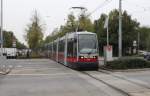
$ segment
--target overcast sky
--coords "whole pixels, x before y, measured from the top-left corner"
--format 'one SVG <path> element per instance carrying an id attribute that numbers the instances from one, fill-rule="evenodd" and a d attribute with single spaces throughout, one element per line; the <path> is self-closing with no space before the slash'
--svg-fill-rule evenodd
<path id="1" fill-rule="evenodd" d="M 54 28 L 58 27 L 66 22 L 65 19 L 67 18 L 67 14 L 71 12 L 70 8 L 74 6 L 82 6 L 87 8 L 89 13 L 90 12 L 91 12 L 105 1 L 106 0 L 3 0 L 4 2 L 4 29 L 9 31 L 13 31 L 18 39 L 20 40 L 18 41 L 24 42 L 23 33 L 24 35 L 25 31 L 26 25 L 30 23 L 30 20 L 34 10 L 37 10 L 40 15 L 40 16 L 42 19 L 42 24 L 46 26 L 45 35 L 46 35 L 50 34 Z M 150 26 L 150 1 L 148 0 L 123 0 L 123 10 L 127 10 L 130 15 L 134 18 L 141 23 L 142 27 L 144 25 Z M 107 14 L 113 9 L 118 8 L 118 0 L 107 0 L 112 2 L 110 2 L 101 8 L 94 13 L 89 17 L 93 20 L 98 19 L 102 13 L 106 13 Z"/>

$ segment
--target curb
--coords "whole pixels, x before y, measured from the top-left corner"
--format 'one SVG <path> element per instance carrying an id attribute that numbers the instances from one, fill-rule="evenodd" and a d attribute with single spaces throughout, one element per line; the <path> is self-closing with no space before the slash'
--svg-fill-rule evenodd
<path id="1" fill-rule="evenodd" d="M 100 69 L 112 72 L 131 72 L 144 71 L 150 71 L 150 68 L 146 68 L 136 69 L 127 69 L 123 70 L 119 69 L 121 70 L 116 70 L 110 69 L 103 67 L 98 68 Z"/>
<path id="2" fill-rule="evenodd" d="M 115 70 L 112 72 L 131 72 L 144 71 L 149 71 L 150 69 L 150 68 L 145 68 L 141 69 L 133 69 L 121 70 Z"/>

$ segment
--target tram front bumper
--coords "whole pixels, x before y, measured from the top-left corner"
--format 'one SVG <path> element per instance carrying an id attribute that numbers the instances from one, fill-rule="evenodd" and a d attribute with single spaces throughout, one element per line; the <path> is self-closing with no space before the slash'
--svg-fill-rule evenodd
<path id="1" fill-rule="evenodd" d="M 99 66 L 98 62 L 79 62 L 75 63 L 75 64 L 77 68 L 77 69 L 82 70 L 96 70 L 100 67 Z"/>

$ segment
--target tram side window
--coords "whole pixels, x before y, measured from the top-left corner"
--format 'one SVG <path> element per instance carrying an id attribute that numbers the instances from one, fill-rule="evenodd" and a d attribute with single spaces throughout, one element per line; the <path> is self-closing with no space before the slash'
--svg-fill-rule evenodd
<path id="1" fill-rule="evenodd" d="M 60 40 L 59 43 L 58 52 L 61 52 L 62 45 Z"/>
<path id="2" fill-rule="evenodd" d="M 54 50 L 53 48 L 55 54 L 56 52 L 56 43 L 54 43 L 54 48 L 53 46 Z"/>
<path id="3" fill-rule="evenodd" d="M 77 42 L 74 42 L 73 47 L 73 56 L 76 57 L 77 55 Z"/>
<path id="4" fill-rule="evenodd" d="M 69 41 L 68 40 L 67 52 L 67 57 L 72 57 L 73 55 L 73 42 Z"/>
<path id="5" fill-rule="evenodd" d="M 52 50 L 52 45 L 49 45 L 49 55 L 51 58 Z"/>
<path id="6" fill-rule="evenodd" d="M 77 55 L 77 46 L 76 42 L 73 41 L 75 40 L 70 40 L 68 41 L 67 52 L 68 52 L 67 56 L 70 57 L 76 57 Z"/>
<path id="7" fill-rule="evenodd" d="M 59 44 L 59 52 L 64 52 L 65 42 L 64 41 L 60 41 Z"/>

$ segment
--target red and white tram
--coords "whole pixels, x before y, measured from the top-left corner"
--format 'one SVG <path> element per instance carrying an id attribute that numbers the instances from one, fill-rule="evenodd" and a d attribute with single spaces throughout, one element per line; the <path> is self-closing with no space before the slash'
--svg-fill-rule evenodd
<path id="1" fill-rule="evenodd" d="M 50 58 L 71 68 L 79 70 L 86 69 L 92 69 L 97 70 L 98 68 L 98 44 L 97 35 L 95 33 L 89 32 L 73 32 L 75 33 L 71 33 L 67 34 L 61 38 L 59 38 L 56 40 L 48 44 L 46 44 L 46 52 L 45 52 L 48 57 L 49 58 Z"/>

